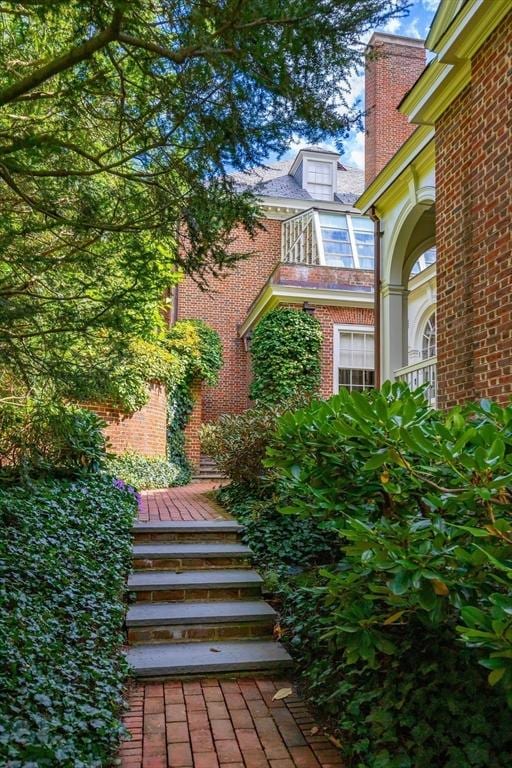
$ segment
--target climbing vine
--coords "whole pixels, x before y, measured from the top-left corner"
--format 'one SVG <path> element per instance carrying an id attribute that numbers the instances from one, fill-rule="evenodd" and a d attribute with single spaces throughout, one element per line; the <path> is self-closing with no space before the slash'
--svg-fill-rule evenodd
<path id="1" fill-rule="evenodd" d="M 250 391 L 251 398 L 256 401 L 268 404 L 278 404 L 295 396 L 316 392 L 320 382 L 320 353 L 322 338 L 321 326 L 316 318 L 304 312 L 286 308 L 281 308 L 272 311 L 264 317 L 255 329 L 251 347 L 253 379 Z"/>
<path id="2" fill-rule="evenodd" d="M 179 473 L 175 484 L 185 484 L 191 479 L 191 466 L 186 456 L 184 431 L 193 408 L 193 401 L 191 391 L 194 382 L 201 381 L 213 386 L 218 382 L 219 372 L 223 364 L 222 345 L 218 333 L 200 319 L 188 319 L 176 322 L 168 332 L 167 347 L 170 353 L 177 356 L 184 367 L 182 378 L 169 393 L 168 404 L 167 448 L 169 461 L 178 467 Z"/>

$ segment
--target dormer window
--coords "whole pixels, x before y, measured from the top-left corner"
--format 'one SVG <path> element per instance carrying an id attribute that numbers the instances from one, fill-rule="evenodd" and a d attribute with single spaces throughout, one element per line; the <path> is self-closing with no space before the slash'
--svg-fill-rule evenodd
<path id="1" fill-rule="evenodd" d="M 333 183 L 333 163 L 329 161 L 311 160 L 309 158 L 306 162 L 306 180 L 305 187 L 314 199 L 321 200 L 332 201 L 334 196 Z"/>
<path id="2" fill-rule="evenodd" d="M 337 175 L 339 159 L 339 153 L 321 147 L 306 147 L 299 151 L 289 171 L 290 175 L 295 178 L 300 187 L 310 195 L 312 199 L 317 200 L 333 202 L 337 186 Z"/>

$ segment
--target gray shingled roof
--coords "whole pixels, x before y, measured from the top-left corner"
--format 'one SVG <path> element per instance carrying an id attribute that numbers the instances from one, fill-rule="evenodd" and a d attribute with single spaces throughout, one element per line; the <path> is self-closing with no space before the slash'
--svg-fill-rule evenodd
<path id="1" fill-rule="evenodd" d="M 298 184 L 295 178 L 288 174 L 295 158 L 286 160 L 273 162 L 263 167 L 257 168 L 244 173 L 240 172 L 231 174 L 236 186 L 240 191 L 252 191 L 255 195 L 295 199 L 314 200 L 312 196 Z M 337 176 L 337 191 L 335 195 L 336 202 L 352 205 L 364 190 L 364 173 L 361 169 L 352 168 L 339 164 Z M 306 150 L 327 152 L 320 147 L 307 147 Z"/>

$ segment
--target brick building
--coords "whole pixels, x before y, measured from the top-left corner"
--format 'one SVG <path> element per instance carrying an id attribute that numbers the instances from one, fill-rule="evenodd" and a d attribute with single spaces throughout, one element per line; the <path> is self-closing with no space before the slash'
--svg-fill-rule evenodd
<path id="1" fill-rule="evenodd" d="M 380 47 L 383 54 L 369 59 L 366 95 L 369 114 L 366 150 L 368 174 L 366 190 L 356 203 L 362 212 L 372 212 L 380 219 L 379 310 L 381 379 L 402 378 L 415 385 L 427 380 L 440 408 L 468 400 L 489 397 L 505 403 L 510 397 L 512 381 L 512 124 L 512 6 L 509 0 L 442 0 L 424 45 L 431 53 L 429 64 L 412 84 L 402 83 L 402 92 L 392 87 L 388 98 L 375 100 L 373 83 L 411 59 L 411 41 L 376 34 L 369 48 Z M 429 281 L 419 277 L 418 258 L 429 271 Z M 417 328 L 411 328 L 411 304 L 418 317 Z M 403 144 L 396 149 L 396 136 L 403 135 Z M 419 349 L 420 354 L 411 359 L 411 351 Z M 423 299 L 413 291 L 425 290 Z M 371 125 L 381 126 L 376 134 Z"/>
<path id="2" fill-rule="evenodd" d="M 251 252 L 251 256 L 221 277 L 211 281 L 208 292 L 202 292 L 190 278 L 180 284 L 174 296 L 175 319 L 200 317 L 220 333 L 224 349 L 224 364 L 217 388 L 204 387 L 196 400 L 196 409 L 188 434 L 189 455 L 197 463 L 199 450 L 197 434 L 198 423 L 216 420 L 222 413 L 238 413 L 249 407 L 250 361 L 250 341 L 253 329 L 265 313 L 278 306 L 293 306 L 299 311 L 312 311 L 323 326 L 323 343 L 321 358 L 321 394 L 328 397 L 345 381 L 360 389 L 373 383 L 373 311 L 374 225 L 369 217 L 361 215 L 352 205 L 364 187 L 363 172 L 345 167 L 336 153 L 321 147 L 309 147 L 300 150 L 292 160 L 277 162 L 249 173 L 234 175 L 239 190 L 250 190 L 257 196 L 262 210 L 261 229 L 252 241 L 243 230 L 238 231 L 232 248 Z"/>

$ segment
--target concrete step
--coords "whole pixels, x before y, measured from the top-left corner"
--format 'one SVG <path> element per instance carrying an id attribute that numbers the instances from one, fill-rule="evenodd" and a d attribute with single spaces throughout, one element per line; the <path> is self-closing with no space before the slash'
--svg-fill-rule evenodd
<path id="1" fill-rule="evenodd" d="M 137 602 L 187 601 L 214 601 L 258 598 L 261 593 L 262 579 L 257 572 L 249 569 L 215 569 L 210 571 L 204 570 L 190 570 L 181 572 L 144 570 L 132 573 L 128 579 L 128 590 L 136 594 Z"/>
<path id="2" fill-rule="evenodd" d="M 166 643 L 139 645 L 128 649 L 127 658 L 136 678 L 168 678 L 198 674 L 219 674 L 235 672 L 265 672 L 276 671 L 287 668 L 292 664 L 291 658 L 285 649 L 279 644 L 270 640 L 241 640 L 235 641 L 180 643 Z"/>
<path id="3" fill-rule="evenodd" d="M 199 521 L 178 521 L 155 523 L 136 523 L 133 528 L 135 543 L 168 542 L 194 543 L 201 542 L 207 543 L 218 542 L 237 542 L 244 529 L 240 524 L 233 520 L 201 520 Z"/>
<path id="4" fill-rule="evenodd" d="M 250 549 L 241 543 L 164 543 L 134 544 L 133 549 L 133 568 L 138 569 L 157 569 L 161 570 L 186 568 L 199 569 L 206 568 L 249 567 L 251 555 Z"/>
<path id="5" fill-rule="evenodd" d="M 272 607 L 261 600 L 246 601 L 157 603 L 138 603 L 129 608 L 126 620 L 129 644 L 147 643 L 167 641 L 171 642 L 255 638 L 268 638 L 274 626 L 276 614 Z"/>

